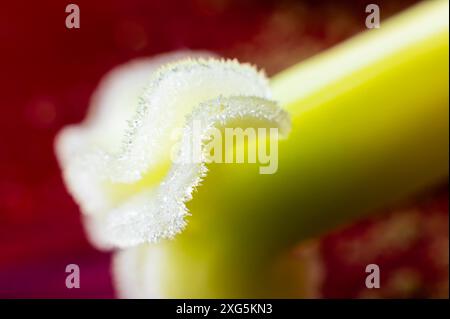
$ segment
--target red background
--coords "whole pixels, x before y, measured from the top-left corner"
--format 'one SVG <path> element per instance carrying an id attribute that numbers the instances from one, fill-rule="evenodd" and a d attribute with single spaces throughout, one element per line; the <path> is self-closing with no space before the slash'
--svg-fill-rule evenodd
<path id="1" fill-rule="evenodd" d="M 271 74 L 326 48 L 363 29 L 365 16 L 365 1 L 341 2 L 246 1 L 206 0 L 182 1 L 109 1 L 75 0 L 80 7 L 81 29 L 65 28 L 65 8 L 69 1 L 13 1 L 0 3 L 0 252 L 0 297 L 13 298 L 19 297 L 106 298 L 114 296 L 109 270 L 110 255 L 96 251 L 86 241 L 80 222 L 79 210 L 64 188 L 53 151 L 53 139 L 57 131 L 64 125 L 81 121 L 86 111 L 90 96 L 102 75 L 113 67 L 134 57 L 181 49 L 208 49 L 228 57 L 235 57 L 262 66 Z M 448 296 L 448 239 L 448 227 L 432 226 L 419 228 L 407 246 L 393 252 L 390 245 L 389 255 L 378 245 L 378 260 L 392 270 L 408 267 L 420 275 L 420 283 L 409 290 L 386 290 L 379 296 Z M 313 261 L 322 263 L 321 281 L 311 283 L 316 295 L 332 297 L 357 297 L 363 274 L 355 275 L 354 268 L 340 254 L 341 242 L 378 242 L 366 236 L 370 228 L 381 223 L 382 231 L 398 218 L 395 213 L 371 221 L 367 221 L 330 235 L 318 243 L 304 245 L 298 251 Z M 448 223 L 448 207 L 447 186 L 412 207 L 420 212 L 413 216 L 406 213 L 405 219 L 421 225 L 430 210 L 435 213 L 435 224 Z M 65 265 L 75 263 L 81 267 L 81 289 L 66 289 L 65 284 Z M 381 1 L 382 19 L 408 6 L 411 1 Z M 427 258 L 431 247 L 437 256 L 439 268 Z M 356 247 L 357 257 L 357 262 L 363 262 Z M 399 238 L 394 226 L 394 242 Z"/>

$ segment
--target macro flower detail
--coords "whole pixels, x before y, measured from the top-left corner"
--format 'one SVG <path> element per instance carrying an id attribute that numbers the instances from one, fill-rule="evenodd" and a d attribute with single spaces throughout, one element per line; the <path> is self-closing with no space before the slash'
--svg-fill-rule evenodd
<path id="1" fill-rule="evenodd" d="M 96 93 L 87 118 L 83 124 L 63 129 L 55 143 L 65 182 L 84 213 L 85 226 L 92 242 L 101 248 L 126 248 L 114 253 L 113 274 L 118 294 L 123 297 L 217 298 L 308 297 L 308 269 L 288 256 L 295 245 L 360 217 L 375 213 L 388 206 L 415 195 L 448 179 L 448 1 L 433 1 L 416 6 L 383 23 L 383 28 L 362 33 L 312 58 L 292 66 L 268 78 L 252 66 L 233 60 L 213 59 L 198 55 L 187 59 L 176 53 L 127 64 L 107 76 Z M 209 161 L 211 139 L 223 129 L 225 133 L 225 150 L 258 149 L 258 153 L 274 140 L 278 156 L 273 174 L 258 173 L 253 157 L 244 165 L 239 165 L 242 153 L 232 152 L 238 160 L 228 165 Z M 251 127 L 275 129 L 280 135 L 243 139 L 230 146 L 226 142 L 229 127 L 244 131 Z"/>

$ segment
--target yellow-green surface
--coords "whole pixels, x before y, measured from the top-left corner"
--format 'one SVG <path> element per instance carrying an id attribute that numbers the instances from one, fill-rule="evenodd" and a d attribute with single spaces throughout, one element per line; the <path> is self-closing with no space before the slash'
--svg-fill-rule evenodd
<path id="1" fill-rule="evenodd" d="M 343 44 L 274 77 L 271 82 L 276 98 L 292 115 L 293 128 L 288 138 L 279 142 L 279 171 L 272 175 L 258 175 L 258 164 L 211 164 L 209 174 L 188 205 L 192 215 L 185 231 L 172 240 L 161 243 L 169 257 L 166 272 L 162 280 L 166 295 L 173 297 L 298 297 L 303 295 L 301 282 L 295 281 L 288 275 L 274 272 L 273 264 L 277 256 L 304 239 L 316 236 L 329 229 L 413 194 L 446 179 L 448 175 L 448 75 L 448 1 L 433 1 L 413 8 L 390 21 L 381 21 L 381 29 L 371 30 Z"/>

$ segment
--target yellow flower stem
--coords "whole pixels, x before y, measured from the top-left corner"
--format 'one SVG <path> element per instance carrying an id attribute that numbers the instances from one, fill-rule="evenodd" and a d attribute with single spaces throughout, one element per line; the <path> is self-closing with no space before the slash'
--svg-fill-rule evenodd
<path id="1" fill-rule="evenodd" d="M 285 283 L 278 274 L 273 274 L 273 264 L 277 256 L 300 241 L 320 234 L 327 230 L 375 211 L 384 206 L 405 198 L 448 178 L 449 145 L 448 82 L 449 71 L 448 58 L 448 1 L 431 1 L 417 6 L 386 22 L 381 21 L 381 28 L 370 30 L 324 53 L 290 68 L 274 77 L 271 82 L 276 98 L 292 117 L 293 128 L 288 138 L 279 142 L 278 172 L 272 175 L 258 175 L 258 164 L 211 164 L 205 181 L 188 205 L 192 215 L 185 231 L 173 240 L 160 244 L 166 252 L 168 269 L 163 281 L 167 295 L 174 297 L 297 297 L 303 294 L 301 283 L 296 282 L 293 290 L 288 278 Z"/>

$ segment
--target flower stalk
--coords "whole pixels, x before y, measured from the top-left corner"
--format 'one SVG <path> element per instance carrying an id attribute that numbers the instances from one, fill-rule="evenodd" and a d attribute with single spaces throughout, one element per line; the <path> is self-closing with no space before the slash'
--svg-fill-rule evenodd
<path id="1" fill-rule="evenodd" d="M 273 77 L 270 82 L 276 99 L 291 115 L 292 130 L 287 138 L 279 141 L 278 172 L 271 175 L 260 175 L 256 164 L 209 164 L 207 177 L 187 205 L 192 214 L 184 231 L 173 239 L 136 248 L 134 258 L 149 256 L 149 262 L 159 265 L 159 272 L 152 277 L 160 288 L 159 294 L 164 297 L 300 297 L 304 294 L 301 281 L 293 281 L 288 267 L 280 269 L 275 266 L 278 258 L 300 241 L 319 235 L 330 229 L 374 212 L 385 206 L 402 200 L 448 178 L 449 145 L 448 82 L 448 1 L 431 1 L 419 5 L 382 24 L 380 29 L 370 30 L 324 53 L 290 68 Z M 297 276 L 306 276 L 301 267 L 293 270 Z M 143 268 L 134 275 L 139 276 L 148 271 Z M 118 276 L 126 270 L 117 265 Z"/>

